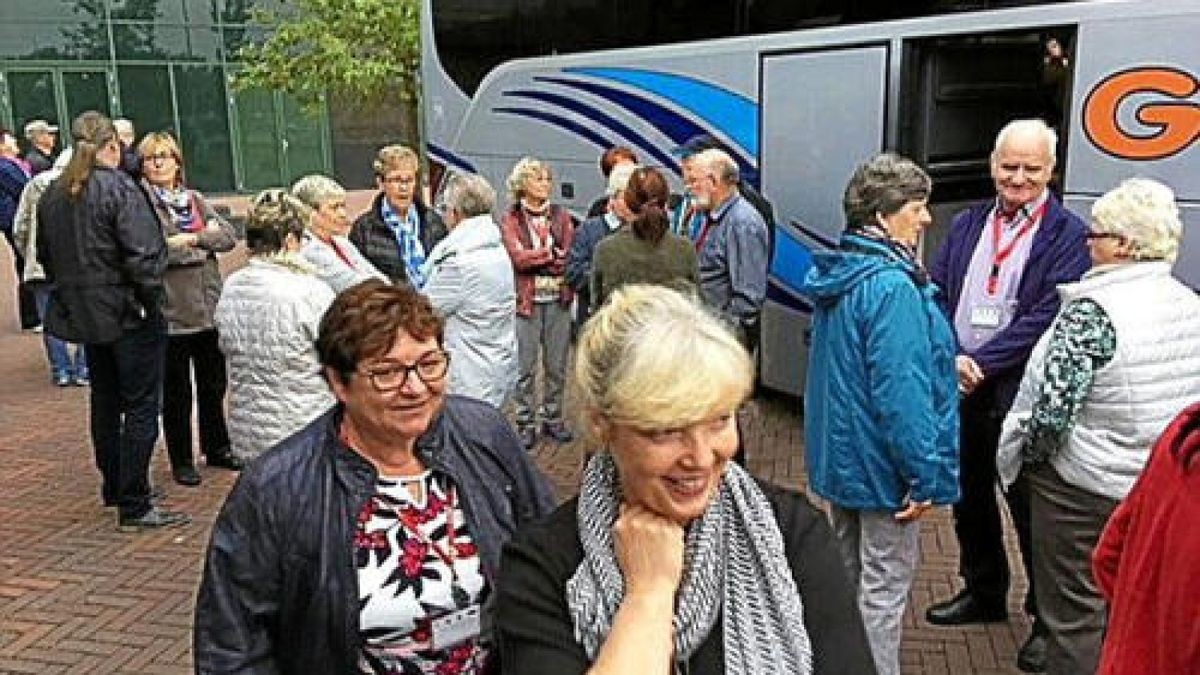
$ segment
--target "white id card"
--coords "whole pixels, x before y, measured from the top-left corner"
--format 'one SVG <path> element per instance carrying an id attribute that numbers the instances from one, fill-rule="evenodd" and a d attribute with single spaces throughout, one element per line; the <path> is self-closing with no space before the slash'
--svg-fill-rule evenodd
<path id="1" fill-rule="evenodd" d="M 477 637 L 480 633 L 481 627 L 481 606 L 476 604 L 435 619 L 431 621 L 432 634 L 431 645 L 433 649 L 445 649 L 467 640 Z"/>
<path id="2" fill-rule="evenodd" d="M 975 328 L 994 329 L 1000 326 L 1003 314 L 1001 306 L 989 305 L 979 305 L 971 307 L 970 318 L 970 325 Z"/>

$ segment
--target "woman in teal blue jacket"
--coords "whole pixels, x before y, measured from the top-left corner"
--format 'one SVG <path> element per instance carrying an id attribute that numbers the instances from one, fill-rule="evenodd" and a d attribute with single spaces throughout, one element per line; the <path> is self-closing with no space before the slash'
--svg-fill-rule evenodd
<path id="1" fill-rule="evenodd" d="M 951 504 L 958 499 L 958 400 L 953 331 L 934 302 L 934 289 L 913 251 L 920 231 L 932 221 L 926 206 L 932 184 L 928 175 L 909 159 L 883 153 L 858 168 L 846 189 L 843 206 L 848 224 L 837 249 L 818 253 L 801 289 L 815 304 L 805 403 L 807 469 L 813 491 L 831 502 L 831 520 L 848 567 L 859 586 L 859 600 L 879 675 L 898 674 L 901 619 L 916 568 L 920 517 L 935 505 Z"/>

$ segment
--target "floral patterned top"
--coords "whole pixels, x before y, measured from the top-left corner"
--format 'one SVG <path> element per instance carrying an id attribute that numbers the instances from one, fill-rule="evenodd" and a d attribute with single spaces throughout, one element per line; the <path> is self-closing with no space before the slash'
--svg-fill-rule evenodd
<path id="1" fill-rule="evenodd" d="M 471 539 L 455 489 L 447 478 L 428 470 L 420 475 L 402 479 L 379 477 L 375 493 L 359 514 L 354 542 L 360 604 L 359 624 L 365 647 L 359 661 L 361 673 L 380 675 L 451 675 L 481 673 L 491 657 L 488 648 L 473 638 L 442 649 L 433 649 L 430 621 L 484 601 L 489 591 L 475 544 Z M 415 491 L 423 499 L 415 499 L 410 487 L 414 482 L 421 485 Z"/>
<path id="2" fill-rule="evenodd" d="M 1077 413 L 1090 391 L 1095 371 L 1109 362 L 1116 351 L 1116 331 L 1107 314 L 1095 301 L 1085 298 L 1069 302 L 1054 323 L 1044 362 L 1044 381 L 1026 424 L 1027 442 L 1023 449 L 1024 460 L 1028 463 L 1046 462 L 1065 444 Z"/>

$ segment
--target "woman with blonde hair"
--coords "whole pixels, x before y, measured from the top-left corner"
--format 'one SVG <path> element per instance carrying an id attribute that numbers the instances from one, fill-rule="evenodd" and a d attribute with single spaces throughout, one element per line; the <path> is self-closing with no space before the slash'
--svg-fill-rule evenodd
<path id="1" fill-rule="evenodd" d="M 336 403 L 323 377 L 315 346 L 320 319 L 336 295 L 319 276 L 316 268 L 299 254 L 305 235 L 305 225 L 311 218 L 311 209 L 280 188 L 261 192 L 254 200 L 245 232 L 251 256 L 249 263 L 229 276 L 215 315 L 222 350 L 229 364 L 230 394 L 229 428 L 234 455 L 248 462 L 308 424 Z"/>
<path id="2" fill-rule="evenodd" d="M 1004 421 L 997 462 L 1003 484 L 1012 485 L 1019 472 L 1028 476 L 1031 488 L 1032 555 L 1037 605 L 1049 630 L 1045 667 L 1048 673 L 1096 673 L 1107 620 L 1107 606 L 1092 575 L 1089 558 L 1111 513 L 1128 494 L 1145 466 L 1152 446 L 1175 416 L 1200 397 L 1200 298 L 1170 274 L 1181 238 L 1182 224 L 1172 190 L 1157 181 L 1137 177 L 1124 182 L 1094 202 L 1088 244 L 1094 265 L 1078 282 L 1059 286 L 1063 308 L 1033 350 L 1012 409 Z"/>
<path id="3" fill-rule="evenodd" d="M 633 284 L 618 289 L 588 323 L 578 341 L 573 384 L 580 426 L 591 446 L 600 450 L 585 466 L 580 494 L 535 526 L 521 530 L 504 552 L 496 606 L 502 666 L 527 675 L 690 672 L 694 674 L 875 673 L 862 622 L 831 532 L 822 514 L 800 494 L 758 481 L 730 460 L 739 442 L 734 412 L 750 395 L 754 375 L 750 356 L 729 331 L 694 301 L 668 288 Z"/>
<path id="4" fill-rule="evenodd" d="M 514 397 L 518 432 L 526 449 L 532 449 L 537 439 L 537 416 L 534 404 L 535 368 L 540 354 L 543 365 L 542 432 L 558 443 L 571 442 L 573 435 L 563 420 L 562 396 L 571 328 L 570 307 L 574 294 L 565 277 L 565 270 L 574 235 L 575 219 L 567 210 L 551 202 L 553 181 L 550 166 L 538 159 L 527 156 L 514 165 L 507 182 L 512 201 L 501 222 L 502 240 L 515 270 L 518 358 L 518 379 Z"/>
<path id="5" fill-rule="evenodd" d="M 368 260 L 348 238 L 351 228 L 351 223 L 347 215 L 345 189 L 334 180 L 320 174 L 311 174 L 300 179 L 291 187 L 291 195 L 309 209 L 310 219 L 306 224 L 307 230 L 299 254 L 315 267 L 318 275 L 336 294 L 371 277 L 386 281 L 386 277 Z"/>
<path id="6" fill-rule="evenodd" d="M 408 284 L 419 289 L 425 281 L 422 269 L 436 244 L 447 235 L 447 229 L 440 216 L 421 202 L 420 159 L 414 151 L 402 145 L 391 145 L 380 148 L 372 165 L 379 192 L 368 209 L 356 219 L 348 238 L 370 262 L 396 284 Z"/>
<path id="7" fill-rule="evenodd" d="M 216 254 L 231 251 L 237 240 L 232 226 L 213 209 L 200 193 L 185 186 L 183 156 L 175 139 L 166 132 L 146 134 L 138 148 L 142 170 L 141 182 L 155 212 L 168 246 L 168 265 L 164 280 L 165 296 L 164 313 L 169 327 L 162 396 L 162 423 L 174 481 L 185 486 L 197 486 L 202 480 L 194 465 L 192 439 L 193 380 L 201 450 L 207 466 L 241 470 L 242 462 L 232 455 L 224 408 L 227 380 L 225 363 L 219 348 L 214 313 L 221 293 L 222 279 Z"/>

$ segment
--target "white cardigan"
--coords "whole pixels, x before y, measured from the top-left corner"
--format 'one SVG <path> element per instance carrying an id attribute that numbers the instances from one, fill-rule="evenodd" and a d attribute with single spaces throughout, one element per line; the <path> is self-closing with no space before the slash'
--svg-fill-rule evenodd
<path id="1" fill-rule="evenodd" d="M 306 234 L 300 253 L 315 269 L 317 276 L 328 284 L 335 294 L 369 279 L 376 278 L 388 283 L 388 278 L 379 271 L 370 261 L 365 258 L 357 248 L 348 238 L 341 236 L 333 237 L 338 247 L 349 261 L 349 265 L 334 249 L 333 246 L 310 234 Z"/>

